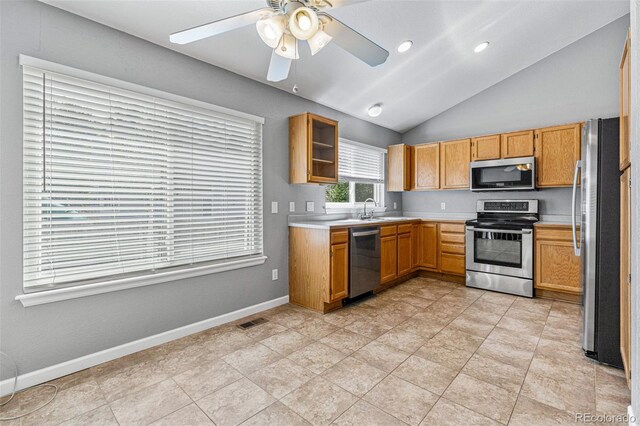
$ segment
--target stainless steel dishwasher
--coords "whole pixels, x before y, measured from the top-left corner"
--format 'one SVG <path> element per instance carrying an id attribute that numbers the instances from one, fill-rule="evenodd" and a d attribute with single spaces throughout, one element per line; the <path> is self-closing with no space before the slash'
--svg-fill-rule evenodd
<path id="1" fill-rule="evenodd" d="M 371 226 L 373 227 L 355 228 L 351 228 L 350 233 L 350 260 L 349 283 L 349 298 L 353 298 L 374 290 L 380 284 L 380 230 L 379 226 Z"/>

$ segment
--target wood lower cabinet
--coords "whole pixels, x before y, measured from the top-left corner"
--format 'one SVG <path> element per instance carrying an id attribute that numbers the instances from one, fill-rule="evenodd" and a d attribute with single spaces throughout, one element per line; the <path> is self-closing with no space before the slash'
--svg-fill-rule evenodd
<path id="1" fill-rule="evenodd" d="M 536 225 L 534 229 L 535 251 L 534 286 L 537 297 L 547 297 L 570 301 L 577 303 L 581 301 L 583 290 L 580 265 L 580 258 L 574 254 L 572 231 L 571 226 L 565 225 Z"/>
<path id="2" fill-rule="evenodd" d="M 631 369 L 631 207 L 630 178 L 631 168 L 628 167 L 620 178 L 620 285 L 620 351 L 622 356 L 623 364 L 628 385 L 630 385 Z"/>
<path id="3" fill-rule="evenodd" d="M 412 147 L 412 189 L 417 190 L 428 190 L 440 188 L 440 144 L 435 143 L 423 144 Z"/>
<path id="4" fill-rule="evenodd" d="M 398 225 L 397 242 L 397 276 L 400 277 L 408 274 L 413 271 L 412 258 L 413 245 L 412 242 L 412 224 Z"/>
<path id="5" fill-rule="evenodd" d="M 380 240 L 380 255 L 381 259 L 380 274 L 380 282 L 383 284 L 393 280 L 397 278 L 397 227 L 393 225 L 391 226 L 381 226 L 380 233 L 381 237 Z"/>
<path id="6" fill-rule="evenodd" d="M 321 312 L 327 312 L 340 306 L 342 300 L 348 293 L 349 256 L 348 229 L 339 229 L 333 230 L 297 227 L 289 227 L 289 294 L 291 303 L 302 306 Z"/>
<path id="7" fill-rule="evenodd" d="M 388 146 L 387 151 L 387 191 L 392 192 L 397 192 L 409 190 L 411 189 L 411 171 L 412 167 L 411 162 L 411 147 L 404 144 L 394 145 Z"/>
<path id="8" fill-rule="evenodd" d="M 465 254 L 465 227 L 464 223 L 439 223 L 438 245 L 439 265 L 439 271 L 443 273 L 458 275 L 466 275 Z"/>
<path id="9" fill-rule="evenodd" d="M 420 264 L 419 259 L 419 249 L 420 227 L 421 227 L 420 223 L 413 223 L 412 226 L 411 236 L 412 242 L 412 249 L 411 253 L 412 259 L 411 266 L 412 264 L 412 272 L 418 269 Z"/>
<path id="10" fill-rule="evenodd" d="M 500 135 L 491 135 L 489 136 L 485 136 L 473 138 L 471 140 L 471 149 L 472 153 L 471 157 L 472 161 L 476 161 L 497 159 L 501 158 L 501 142 Z"/>
<path id="11" fill-rule="evenodd" d="M 305 113 L 289 118 L 290 158 L 290 183 L 294 184 L 305 183 L 338 183 L 338 122 L 324 117 L 309 113 Z"/>
<path id="12" fill-rule="evenodd" d="M 630 154 L 631 147 L 630 144 L 630 129 L 631 83 L 630 61 L 631 59 L 631 46 L 630 33 L 629 31 L 625 44 L 620 65 L 620 152 L 619 167 L 621 171 L 628 167 L 631 161 Z"/>
<path id="13" fill-rule="evenodd" d="M 338 244 L 332 244 L 330 254 L 330 268 L 331 272 L 329 301 L 333 302 L 341 300 L 346 297 L 347 297 L 349 289 L 349 250 L 348 243 L 340 243 Z"/>
<path id="14" fill-rule="evenodd" d="M 507 158 L 528 157 L 534 155 L 534 130 L 526 130 L 524 131 L 520 131 L 503 134 L 501 136 L 501 158 Z"/>
<path id="15" fill-rule="evenodd" d="M 581 123 L 549 127 L 535 130 L 535 147 L 537 187 L 549 187 L 572 186 L 576 162 L 580 160 L 581 138 Z"/>
<path id="16" fill-rule="evenodd" d="M 419 246 L 417 250 L 419 266 L 425 268 L 432 270 L 437 271 L 438 267 L 438 223 L 421 223 L 419 226 Z"/>
<path id="17" fill-rule="evenodd" d="M 443 189 L 461 189 L 469 187 L 469 165 L 471 158 L 471 139 L 464 139 L 454 141 L 440 142 L 440 187 Z"/>

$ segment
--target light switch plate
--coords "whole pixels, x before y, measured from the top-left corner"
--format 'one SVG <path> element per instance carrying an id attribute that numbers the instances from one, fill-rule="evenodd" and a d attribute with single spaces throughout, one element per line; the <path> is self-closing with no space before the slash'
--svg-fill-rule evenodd
<path id="1" fill-rule="evenodd" d="M 273 269 L 272 272 L 272 280 L 278 280 L 278 269 Z"/>
<path id="2" fill-rule="evenodd" d="M 397 204 L 395 201 L 393 204 L 393 209 L 396 210 L 397 208 Z"/>
<path id="3" fill-rule="evenodd" d="M 276 201 L 272 201 L 271 206 L 271 213 L 273 214 L 277 214 L 278 212 L 278 202 Z"/>
<path id="4" fill-rule="evenodd" d="M 293 201 L 289 203 L 289 211 L 291 212 L 295 212 L 295 201 L 294 203 Z"/>
<path id="5" fill-rule="evenodd" d="M 446 204 L 445 202 L 441 202 L 440 206 L 441 208 L 441 210 L 445 210 L 446 208 Z"/>
<path id="6" fill-rule="evenodd" d="M 309 201 L 307 202 L 306 203 L 306 211 L 308 212 L 312 212 L 316 209 L 314 207 L 314 203 L 313 201 Z"/>

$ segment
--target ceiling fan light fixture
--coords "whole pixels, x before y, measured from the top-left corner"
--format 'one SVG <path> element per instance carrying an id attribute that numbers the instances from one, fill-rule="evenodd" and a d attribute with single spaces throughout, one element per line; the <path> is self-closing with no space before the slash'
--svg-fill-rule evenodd
<path id="1" fill-rule="evenodd" d="M 324 48 L 328 44 L 331 42 L 332 38 L 331 36 L 322 30 L 318 30 L 307 42 L 308 42 L 312 55 L 314 55 Z"/>
<path id="2" fill-rule="evenodd" d="M 382 112 L 382 104 L 379 103 L 372 106 L 368 109 L 368 115 L 371 117 L 378 117 Z"/>
<path id="3" fill-rule="evenodd" d="M 256 28 L 259 35 L 263 42 L 272 48 L 276 48 L 284 33 L 286 26 L 286 16 L 278 14 L 276 15 L 272 15 L 261 19 L 256 22 Z"/>
<path id="4" fill-rule="evenodd" d="M 275 49 L 275 53 L 285 58 L 290 59 L 299 59 L 299 56 L 297 46 L 297 39 L 293 35 L 285 33 L 281 38 Z"/>
<path id="5" fill-rule="evenodd" d="M 319 21 L 318 16 L 315 11 L 307 7 L 299 7 L 292 12 L 289 21 L 289 29 L 296 38 L 300 40 L 307 40 L 314 36 L 319 31 Z"/>

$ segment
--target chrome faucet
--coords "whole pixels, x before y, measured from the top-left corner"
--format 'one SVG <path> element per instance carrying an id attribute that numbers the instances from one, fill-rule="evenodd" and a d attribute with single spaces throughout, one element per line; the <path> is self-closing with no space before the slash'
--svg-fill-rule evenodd
<path id="1" fill-rule="evenodd" d="M 367 208 L 367 203 L 370 201 L 374 203 L 374 206 L 378 206 L 375 200 L 371 198 L 367 198 L 364 202 L 363 209 L 363 211 L 360 216 L 360 219 L 364 220 L 373 218 L 373 209 L 368 215 L 367 213 L 366 206 Z"/>

